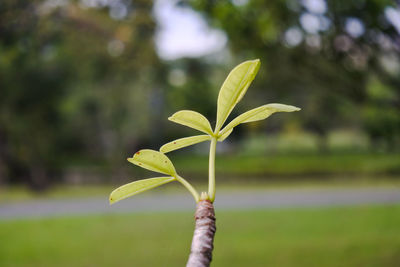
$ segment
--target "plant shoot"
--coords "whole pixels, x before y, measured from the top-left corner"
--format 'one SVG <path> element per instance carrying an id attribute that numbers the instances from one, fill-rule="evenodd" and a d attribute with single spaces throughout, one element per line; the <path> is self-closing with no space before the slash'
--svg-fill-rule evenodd
<path id="1" fill-rule="evenodd" d="M 229 74 L 222 86 L 218 95 L 216 124 L 213 131 L 210 123 L 206 117 L 196 111 L 186 110 L 178 111 L 168 118 L 170 121 L 198 130 L 204 134 L 177 139 L 162 146 L 159 151 L 144 149 L 135 153 L 128 161 L 140 167 L 165 175 L 165 176 L 135 181 L 119 187 L 112 192 L 109 199 L 111 204 L 170 182 L 176 181 L 182 184 L 191 194 L 197 204 L 195 215 L 196 225 L 193 238 L 190 256 L 187 265 L 188 267 L 209 266 L 212 258 L 213 242 L 215 231 L 215 216 L 213 203 L 216 196 L 215 167 L 215 158 L 217 142 L 223 142 L 239 124 L 263 120 L 276 112 L 289 112 L 300 111 L 298 107 L 281 104 L 267 104 L 250 110 L 240 115 L 225 125 L 227 119 L 238 102 L 242 99 L 258 71 L 260 66 L 260 60 L 256 59 L 244 62 L 234 68 Z M 172 162 L 165 154 L 178 149 L 197 144 L 203 142 L 210 142 L 209 160 L 208 191 L 199 193 L 189 182 L 178 174 Z"/>

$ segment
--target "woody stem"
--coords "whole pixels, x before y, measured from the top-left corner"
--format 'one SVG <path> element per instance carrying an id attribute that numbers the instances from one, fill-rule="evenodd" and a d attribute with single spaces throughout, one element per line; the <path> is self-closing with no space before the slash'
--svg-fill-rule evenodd
<path id="1" fill-rule="evenodd" d="M 213 244 L 214 236 L 216 231 L 216 227 L 215 220 L 216 222 L 214 207 L 212 203 L 208 200 L 200 200 L 197 205 L 195 215 L 195 228 L 191 247 L 191 251 L 186 267 L 209 267 L 212 259 Z"/>

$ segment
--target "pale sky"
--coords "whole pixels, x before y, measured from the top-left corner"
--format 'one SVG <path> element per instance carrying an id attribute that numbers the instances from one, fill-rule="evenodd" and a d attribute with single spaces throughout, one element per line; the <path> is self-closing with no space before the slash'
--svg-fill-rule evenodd
<path id="1" fill-rule="evenodd" d="M 189 8 L 175 6 L 176 0 L 157 0 L 154 9 L 155 16 L 159 26 L 156 36 L 156 43 L 157 51 L 160 57 L 167 60 L 171 60 L 183 57 L 199 57 L 222 51 L 227 42 L 227 38 L 224 32 L 209 27 L 202 16 Z"/>

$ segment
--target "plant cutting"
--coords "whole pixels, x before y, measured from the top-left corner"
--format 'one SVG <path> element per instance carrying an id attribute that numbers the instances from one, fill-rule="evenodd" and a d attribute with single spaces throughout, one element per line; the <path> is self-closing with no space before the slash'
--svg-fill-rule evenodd
<path id="1" fill-rule="evenodd" d="M 187 267 L 202 267 L 209 266 L 212 259 L 213 243 L 216 227 L 216 218 L 213 204 L 216 196 L 215 175 L 215 158 L 217 142 L 223 142 L 232 132 L 234 128 L 240 124 L 262 120 L 267 118 L 275 112 L 287 112 L 300 111 L 297 107 L 281 104 L 268 104 L 252 109 L 240 115 L 225 125 L 226 120 L 236 105 L 243 97 L 258 71 L 260 66 L 260 60 L 256 59 L 243 62 L 234 68 L 223 83 L 218 96 L 216 125 L 213 130 L 206 117 L 196 111 L 186 110 L 178 111 L 167 119 L 171 121 L 197 130 L 204 134 L 177 139 L 162 146 L 159 151 L 144 149 L 135 153 L 128 161 L 140 167 L 163 174 L 165 176 L 135 181 L 122 186 L 114 190 L 111 194 L 109 200 L 111 204 L 131 196 L 174 181 L 181 183 L 192 195 L 196 203 L 195 220 L 195 228 Z M 171 161 L 165 154 L 175 150 L 206 141 L 210 142 L 209 160 L 208 191 L 199 193 L 188 181 L 179 175 Z"/>

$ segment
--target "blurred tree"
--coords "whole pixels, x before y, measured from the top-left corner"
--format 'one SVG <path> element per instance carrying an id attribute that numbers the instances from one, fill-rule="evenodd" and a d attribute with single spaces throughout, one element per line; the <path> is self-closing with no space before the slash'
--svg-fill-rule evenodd
<path id="1" fill-rule="evenodd" d="M 301 1 L 293 0 L 260 1 L 256 0 L 231 0 L 217 1 L 191 0 L 190 4 L 204 15 L 213 26 L 223 29 L 229 37 L 229 47 L 233 57 L 238 61 L 248 58 L 256 57 L 261 59 L 263 63 L 260 71 L 261 77 L 256 85 L 259 91 L 257 96 L 264 95 L 266 99 L 272 99 L 279 102 L 291 103 L 304 107 L 300 115 L 304 126 L 321 136 L 321 147 L 323 151 L 327 133 L 333 128 L 361 122 L 365 119 L 364 125 L 375 124 L 366 128 L 372 138 L 376 134 L 373 128 L 377 127 L 388 134 L 380 134 L 389 143 L 395 135 L 399 138 L 400 132 L 391 130 L 397 122 L 395 118 L 399 116 L 399 76 L 399 56 L 400 44 L 399 29 L 395 28 L 400 18 L 400 11 L 394 8 L 392 1 L 366 1 L 362 0 L 346 1 L 305 0 Z M 366 89 L 372 72 L 393 92 L 392 103 L 386 102 L 379 110 L 391 110 L 392 115 L 388 118 L 382 119 L 382 124 L 373 123 L 368 116 L 364 116 L 358 111 L 364 105 L 369 103 Z M 390 62 L 384 61 L 389 56 Z"/>
<path id="2" fill-rule="evenodd" d="M 167 62 L 160 61 L 154 47 L 155 22 L 153 16 L 153 2 L 145 0 L 76 1 L 2 0 L 0 4 L 0 180 L 10 182 L 25 181 L 38 190 L 44 188 L 56 177 L 61 177 L 63 166 L 86 160 L 105 161 L 118 170 L 125 156 L 150 143 L 154 149 L 163 141 L 165 115 L 186 106 L 215 119 L 215 95 L 223 77 L 231 66 L 219 65 L 221 56 L 210 59 L 183 59 Z M 303 110 L 298 116 L 303 126 L 320 136 L 321 150 L 325 147 L 326 134 L 335 127 L 364 127 L 378 149 L 393 149 L 400 146 L 400 117 L 399 10 L 389 1 L 368 1 L 280 0 L 270 1 L 248 0 L 216 1 L 190 0 L 191 6 L 203 13 L 211 24 L 224 30 L 228 36 L 232 65 L 245 59 L 259 57 L 263 63 L 254 85 L 255 89 L 247 95 L 247 109 L 264 103 L 265 99 L 302 106 Z"/>
<path id="3" fill-rule="evenodd" d="M 44 189 L 61 169 L 66 166 L 71 158 L 113 159 L 113 166 L 117 168 L 123 156 L 153 136 L 148 134 L 150 127 L 149 123 L 155 123 L 163 106 L 163 86 L 166 72 L 155 52 L 153 40 L 155 25 L 152 15 L 152 2 L 143 0 L 132 3 L 128 1 L 20 1 L 6 0 L 0 3 L 0 86 L 1 90 L 0 107 L 0 175 L 12 181 L 27 181 L 35 189 Z"/>
<path id="4" fill-rule="evenodd" d="M 35 189 L 43 188 L 47 184 L 49 175 L 53 175 L 56 170 L 56 159 L 59 152 L 57 146 L 61 137 L 58 132 L 62 126 L 61 114 L 58 107 L 64 94 L 70 74 L 68 67 L 62 62 L 55 63 L 53 59 L 54 53 L 51 43 L 59 40 L 59 33 L 53 30 L 44 32 L 40 30 L 40 17 L 33 11 L 36 3 L 28 1 L 2 1 L 0 8 L 0 71 L 1 75 L 0 84 L 1 91 L 0 106 L 0 134 L 1 138 L 0 155 L 0 160 L 5 168 L 3 175 L 12 179 L 25 180 Z"/>
<path id="5" fill-rule="evenodd" d="M 371 76 L 368 84 L 367 91 L 368 98 L 366 104 L 363 109 L 362 112 L 365 122 L 364 126 L 369 134 L 370 135 L 373 147 L 377 150 L 383 150 L 394 151 L 400 147 L 400 113 L 398 100 L 398 96 L 394 90 L 387 85 L 382 83 L 376 76 Z"/>

